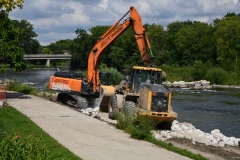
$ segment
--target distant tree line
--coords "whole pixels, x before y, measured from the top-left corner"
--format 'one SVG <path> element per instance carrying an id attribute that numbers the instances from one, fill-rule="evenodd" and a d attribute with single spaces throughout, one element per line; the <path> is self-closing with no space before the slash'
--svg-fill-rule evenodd
<path id="1" fill-rule="evenodd" d="M 155 65 L 160 66 L 165 65 L 179 67 L 193 66 L 196 64 L 207 64 L 207 65 L 221 68 L 227 71 L 239 71 L 240 61 L 240 14 L 232 13 L 228 13 L 221 19 L 215 19 L 212 24 L 195 21 L 186 21 L 182 22 L 178 21 L 174 22 L 168 24 L 165 29 L 159 24 L 145 24 L 144 26 L 150 42 L 155 59 Z M 0 10 L 0 58 L 1 64 L 8 64 L 16 70 L 22 70 L 26 68 L 26 63 L 22 60 L 23 54 L 35 54 L 39 53 L 48 54 L 63 54 L 65 51 L 73 55 L 70 66 L 71 69 L 87 69 L 87 61 L 89 53 L 97 41 L 111 26 L 96 26 L 89 29 L 89 31 L 79 28 L 75 30 L 76 36 L 73 40 L 67 39 L 57 41 L 46 46 L 40 46 L 40 45 L 37 39 L 37 35 L 32 24 L 25 20 L 18 21 L 9 19 L 7 11 L 3 10 Z M 109 67 L 113 67 L 120 71 L 121 71 L 134 65 L 143 65 L 132 28 L 131 27 L 125 32 L 105 50 L 100 59 L 100 63 Z"/>
<path id="2" fill-rule="evenodd" d="M 216 67 L 220 67 L 228 71 L 235 70 L 239 70 L 240 62 L 240 14 L 229 13 L 221 19 L 215 19 L 212 24 L 194 21 L 186 21 L 182 22 L 178 21 L 168 24 L 165 30 L 160 24 L 145 24 L 144 26 L 150 42 L 155 59 L 155 63 L 158 67 L 164 64 L 179 67 L 186 66 L 191 66 L 197 63 L 208 64 Z M 70 68 L 85 69 L 87 68 L 87 63 L 88 55 L 96 42 L 111 26 L 96 26 L 91 28 L 87 31 L 83 29 L 77 29 L 75 32 L 77 36 L 74 40 L 61 40 L 44 47 L 44 48 L 50 50 L 50 53 L 60 54 L 64 50 L 68 50 L 73 56 Z M 124 68 L 128 68 L 133 65 L 142 65 L 141 57 L 135 40 L 133 30 L 130 28 L 125 32 L 104 51 L 100 60 L 101 64 L 105 64 L 109 67 L 113 67 L 119 70 L 123 70 Z"/>

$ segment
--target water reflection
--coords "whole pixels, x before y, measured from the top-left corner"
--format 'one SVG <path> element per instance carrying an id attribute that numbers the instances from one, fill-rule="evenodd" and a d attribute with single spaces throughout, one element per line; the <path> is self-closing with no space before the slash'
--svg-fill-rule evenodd
<path id="1" fill-rule="evenodd" d="M 198 128 L 206 132 L 209 132 L 214 129 L 220 129 L 222 133 L 227 136 L 231 136 L 240 137 L 240 127 L 239 123 L 240 111 L 240 100 L 239 96 L 240 94 L 240 90 L 210 90 L 187 90 L 175 89 L 173 95 L 172 100 L 172 104 L 174 109 L 178 114 L 178 120 L 181 122 L 190 122 Z"/>

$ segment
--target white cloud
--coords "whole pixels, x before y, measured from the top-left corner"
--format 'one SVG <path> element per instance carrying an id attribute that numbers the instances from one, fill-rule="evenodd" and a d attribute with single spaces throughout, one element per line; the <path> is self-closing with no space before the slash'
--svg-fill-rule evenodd
<path id="1" fill-rule="evenodd" d="M 68 33 L 52 32 L 47 32 L 49 33 L 42 34 L 38 39 L 38 41 L 42 41 L 42 44 L 40 44 L 44 46 L 47 45 L 56 41 L 56 39 L 59 40 L 67 39 L 71 39 L 71 38 L 75 37 L 75 33 L 73 32 Z"/>
<path id="2" fill-rule="evenodd" d="M 108 0 L 101 0 L 100 4 L 99 2 L 99 7 L 103 9 L 107 9 L 108 5 Z"/>
<path id="3" fill-rule="evenodd" d="M 221 18 L 229 12 L 234 12 L 239 13 L 240 9 L 239 2 L 238 0 L 136 0 L 93 0 L 89 1 L 83 0 L 25 0 L 22 10 L 16 9 L 10 13 L 10 18 L 19 20 L 24 19 L 28 20 L 33 26 L 38 35 L 38 39 L 43 46 L 61 39 L 67 38 L 71 39 L 76 38 L 76 34 L 73 32 L 78 28 L 85 29 L 87 32 L 89 28 L 99 25 L 112 25 L 124 15 L 130 8 L 130 6 L 135 6 L 141 17 L 142 17 L 143 23 L 148 23 L 150 24 L 155 23 L 160 24 L 165 27 L 168 24 L 175 21 L 184 21 L 188 20 L 212 23 L 211 21 L 216 18 Z"/>

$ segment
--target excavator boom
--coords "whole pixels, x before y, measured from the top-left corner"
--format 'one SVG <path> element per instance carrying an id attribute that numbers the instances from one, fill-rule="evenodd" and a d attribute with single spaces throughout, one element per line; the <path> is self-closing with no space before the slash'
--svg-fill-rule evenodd
<path id="1" fill-rule="evenodd" d="M 145 66 L 149 65 L 149 59 L 153 59 L 153 58 L 150 45 L 147 37 L 145 33 L 145 30 L 142 23 L 142 20 L 136 9 L 132 6 L 128 12 L 118 21 L 102 36 L 101 37 L 97 42 L 91 51 L 89 55 L 88 62 L 88 82 L 92 84 L 93 86 L 93 92 L 99 92 L 100 90 L 100 83 L 99 78 L 98 65 L 100 57 L 104 50 L 105 49 L 115 40 L 128 28 L 129 28 L 131 25 L 134 31 L 136 41 L 138 45 L 141 56 Z M 120 25 L 120 23 L 123 19 L 128 13 L 130 13 L 130 17 L 126 19 Z M 146 50 L 148 46 L 151 56 L 150 58 L 147 57 L 147 52 Z"/>

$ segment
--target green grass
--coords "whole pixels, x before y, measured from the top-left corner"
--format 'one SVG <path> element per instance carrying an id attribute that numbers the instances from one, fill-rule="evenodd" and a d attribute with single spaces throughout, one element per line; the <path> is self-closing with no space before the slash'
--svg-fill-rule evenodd
<path id="1" fill-rule="evenodd" d="M 46 146 L 47 146 L 47 148 L 51 149 L 51 153 L 56 154 L 60 153 L 61 154 L 61 158 L 59 159 L 69 159 L 76 160 L 81 159 L 75 155 L 67 149 L 60 144 L 40 128 L 33 122 L 27 117 L 13 108 L 9 106 L 5 106 L 7 107 L 0 108 L 0 132 L 6 132 L 8 136 L 9 135 L 17 135 L 21 137 L 19 138 L 25 139 L 30 136 L 38 137 L 42 139 L 39 141 L 39 145 Z"/>
<path id="2" fill-rule="evenodd" d="M 208 159 L 199 154 L 195 154 L 187 150 L 179 148 L 175 146 L 174 146 L 170 143 L 168 143 L 158 140 L 155 138 L 151 136 L 147 136 L 145 140 L 158 146 L 159 146 L 168 150 L 179 154 L 190 158 L 196 160 L 206 160 Z"/>

